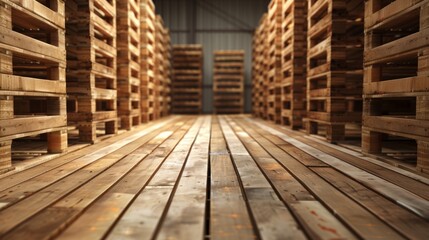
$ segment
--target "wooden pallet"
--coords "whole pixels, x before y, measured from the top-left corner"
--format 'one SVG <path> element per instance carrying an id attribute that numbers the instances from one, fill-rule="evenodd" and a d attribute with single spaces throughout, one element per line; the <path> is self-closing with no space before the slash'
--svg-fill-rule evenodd
<path id="1" fill-rule="evenodd" d="M 140 78 L 141 77 L 140 70 L 140 0 L 128 0 L 126 1 L 118 1 L 116 6 L 117 14 L 116 21 L 117 19 L 117 108 L 119 124 L 119 128 L 129 130 L 134 126 L 141 124 L 141 96 L 140 87 L 141 83 Z"/>
<path id="2" fill-rule="evenodd" d="M 268 50 L 269 46 L 268 37 L 268 32 L 269 34 L 268 27 L 269 22 L 268 19 L 268 13 L 261 19 L 261 26 L 260 24 L 261 32 L 260 43 L 259 43 L 261 50 L 259 51 L 263 54 L 259 56 L 259 61 L 261 65 L 260 72 L 260 77 L 259 86 L 260 86 L 259 93 L 260 103 L 259 105 L 262 119 L 268 119 L 268 80 L 267 82 L 268 76 L 268 61 L 269 59 L 268 54 L 269 54 Z"/>
<path id="3" fill-rule="evenodd" d="M 170 66 L 168 62 L 170 61 L 169 52 L 170 47 L 169 36 L 168 38 L 169 33 L 160 15 L 156 16 L 155 30 L 156 34 L 155 35 L 155 80 L 156 84 L 155 97 L 154 111 L 156 112 L 156 118 L 164 117 L 168 115 L 169 104 L 168 97 L 170 91 L 169 88 L 169 84 Z"/>
<path id="4" fill-rule="evenodd" d="M 429 16 L 429 0 L 412 1 L 392 1 L 388 4 L 378 0 L 370 0 L 366 2 L 365 21 L 365 37 L 364 82 L 364 102 L 362 144 L 362 150 L 367 153 L 379 154 L 383 152 L 383 143 L 390 138 L 397 136 L 413 140 L 416 144 L 416 155 L 417 161 L 416 168 L 429 173 L 429 72 L 428 68 L 429 58 L 429 26 L 428 22 Z"/>
<path id="5" fill-rule="evenodd" d="M 214 52 L 213 86 L 214 112 L 216 114 L 236 114 L 244 112 L 244 50 L 223 50 Z"/>
<path id="6" fill-rule="evenodd" d="M 67 108 L 69 125 L 77 126 L 80 140 L 93 143 L 100 139 L 96 129 L 103 130 L 104 135 L 112 134 L 116 134 L 118 129 L 117 118 L 117 70 L 116 65 L 117 61 L 116 42 L 116 1 L 96 0 L 71 0 L 66 2 L 66 12 L 68 21 L 66 23 L 67 57 L 67 87 L 68 99 Z"/>
<path id="7" fill-rule="evenodd" d="M 346 124 L 352 123 L 357 124 L 361 123 L 362 69 L 363 46 L 362 41 L 363 25 L 362 21 L 363 13 L 363 1 L 353 1 L 341 0 L 337 1 L 327 0 L 320 0 L 308 4 L 308 41 L 307 64 L 307 117 L 304 122 L 308 134 L 320 134 L 325 127 L 324 133 L 328 141 L 333 142 L 344 139 L 346 134 Z"/>
<path id="8" fill-rule="evenodd" d="M 152 0 L 140 0 L 140 22 L 141 32 L 140 36 L 141 52 L 141 60 L 140 64 L 141 68 L 141 122 L 144 123 L 154 120 L 153 104 L 154 100 L 154 91 L 155 77 L 154 73 L 155 65 L 155 7 Z"/>
<path id="9" fill-rule="evenodd" d="M 281 87 L 281 123 L 294 129 L 302 128 L 302 120 L 306 115 L 306 57 L 307 37 L 306 33 L 307 29 L 307 0 L 283 0 L 282 15 L 282 66 L 281 70 L 282 74 Z"/>
<path id="10" fill-rule="evenodd" d="M 268 73 L 267 59 L 268 57 L 268 42 L 267 38 L 268 28 L 268 14 L 264 14 L 261 18 L 258 26 L 255 32 L 254 37 L 253 45 L 252 66 L 252 85 L 253 83 L 252 92 L 253 116 L 258 117 L 263 119 L 267 119 L 268 117 L 267 111 L 268 109 L 267 97 L 268 93 L 268 81 L 266 81 Z"/>
<path id="11" fill-rule="evenodd" d="M 268 12 L 268 25 L 267 23 L 268 31 L 267 35 L 268 43 L 268 49 L 267 64 L 268 66 L 266 79 L 267 91 L 267 119 L 276 123 L 281 123 L 281 79 L 282 81 L 281 65 L 282 43 L 281 44 L 282 32 L 282 0 L 272 0 L 269 5 Z"/>
<path id="12" fill-rule="evenodd" d="M 67 136 L 66 91 L 65 66 L 66 68 L 64 1 L 51 1 L 51 5 L 36 1 L 23 1 L 1 0 L 0 5 L 0 126 L 0 171 L 12 169 L 12 141 L 26 137 L 38 135 L 47 141 L 47 153 L 57 153 L 65 151 L 68 145 Z"/>
<path id="13" fill-rule="evenodd" d="M 181 114 L 198 114 L 202 113 L 202 84 L 203 50 L 201 45 L 173 45 L 172 60 L 172 65 L 173 71 L 171 89 L 171 109 L 172 113 Z"/>
<path id="14" fill-rule="evenodd" d="M 163 103 L 164 101 L 163 107 L 161 110 L 161 117 L 164 117 L 170 115 L 171 107 L 171 77 L 172 72 L 171 65 L 171 50 L 172 52 L 171 44 L 170 31 L 166 28 L 164 28 L 163 37 L 164 38 L 165 50 L 163 54 L 164 62 L 164 88 Z"/>

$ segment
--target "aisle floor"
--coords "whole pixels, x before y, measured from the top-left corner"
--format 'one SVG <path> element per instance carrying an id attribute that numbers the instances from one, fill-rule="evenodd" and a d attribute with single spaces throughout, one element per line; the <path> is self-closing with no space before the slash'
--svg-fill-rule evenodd
<path id="1" fill-rule="evenodd" d="M 239 239 L 397 239 L 429 239 L 429 179 L 363 156 L 358 153 L 322 141 L 295 131 L 244 115 L 225 116 L 173 116 L 138 127 L 134 130 L 30 168 L 0 176 L 0 239 L 45 239 L 49 238 L 66 239 Z"/>

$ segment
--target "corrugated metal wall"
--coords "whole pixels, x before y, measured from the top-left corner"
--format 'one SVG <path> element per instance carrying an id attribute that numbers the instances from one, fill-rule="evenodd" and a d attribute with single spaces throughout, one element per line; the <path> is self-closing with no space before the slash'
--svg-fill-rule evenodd
<path id="1" fill-rule="evenodd" d="M 190 28 L 196 28 L 195 33 L 195 42 L 203 45 L 204 51 L 204 91 L 203 108 L 205 113 L 211 113 L 212 109 L 212 79 L 213 57 L 213 51 L 225 49 L 244 49 L 246 54 L 245 61 L 245 69 L 246 97 L 245 101 L 246 111 L 250 113 L 251 107 L 251 47 L 253 31 L 256 27 L 262 14 L 267 11 L 269 0 L 154 0 L 157 13 L 162 16 L 166 24 L 170 29 L 173 44 L 185 44 L 192 40 L 189 35 L 190 33 Z M 195 5 L 195 18 L 196 23 L 190 23 L 189 17 L 192 16 L 192 9 Z"/>

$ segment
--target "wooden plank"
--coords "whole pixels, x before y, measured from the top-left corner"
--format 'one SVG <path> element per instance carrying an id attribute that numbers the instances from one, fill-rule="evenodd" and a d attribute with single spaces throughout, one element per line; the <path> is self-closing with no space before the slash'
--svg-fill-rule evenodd
<path id="1" fill-rule="evenodd" d="M 11 190 L 15 186 L 26 181 L 32 185 L 31 189 L 35 189 L 43 187 L 43 185 L 39 186 L 40 187 L 35 186 L 37 180 L 31 180 L 42 174 L 51 172 L 50 175 L 54 172 L 65 174 L 63 169 L 57 167 L 65 167 L 65 164 L 69 162 L 76 161 L 72 164 L 76 164 L 84 158 L 91 162 L 91 159 L 96 160 L 119 149 L 126 144 L 136 140 L 136 133 L 132 132 L 117 136 L 97 144 L 81 150 L 67 155 L 58 159 L 37 166 L 15 174 L 10 176 L 0 176 L 0 196 Z M 157 129 L 161 128 L 174 121 L 181 121 L 181 118 L 173 117 L 175 118 L 167 119 L 162 122 L 153 123 L 140 128 L 138 133 L 139 137 L 142 137 Z M 113 144 L 121 141 L 124 144 Z M 45 181 L 45 185 L 49 184 L 50 182 Z M 56 177 L 60 178 L 61 174 Z M 17 188 L 22 188 L 22 186 Z"/>
<path id="2" fill-rule="evenodd" d="M 68 239 L 89 238 L 94 239 L 103 237 L 126 210 L 127 206 L 131 206 L 136 196 L 146 185 L 154 173 L 169 155 L 174 149 L 183 137 L 190 129 L 196 121 L 192 119 L 185 124 L 168 139 L 146 157 L 144 161 L 137 166 L 114 186 L 105 193 L 101 198 L 97 200 L 74 222 L 57 238 L 62 239 Z M 177 122 L 175 125 L 180 126 Z"/>
<path id="3" fill-rule="evenodd" d="M 325 153 L 311 146 L 292 138 L 284 133 L 267 126 L 257 123 L 255 124 L 270 133 L 277 136 L 290 143 L 311 155 L 315 156 L 324 162 L 359 181 L 361 183 L 373 189 L 396 202 L 406 208 L 414 212 L 425 219 L 429 219 L 429 202 L 419 196 L 397 186 L 385 180 L 360 169 L 331 155 Z"/>
<path id="4" fill-rule="evenodd" d="M 251 213 L 261 238 L 274 239 L 276 238 L 306 239 L 303 233 L 287 208 L 278 197 L 275 191 L 260 170 L 244 146 L 240 141 L 234 132 L 224 119 L 220 118 L 220 124 L 223 132 L 235 166 L 238 172 Z"/>
<path id="5" fill-rule="evenodd" d="M 112 166 L 92 179 L 87 183 L 48 207 L 44 209 L 18 227 L 7 233 L 4 237 L 11 239 L 29 238 L 30 237 L 40 239 L 53 237 L 61 230 L 80 215 L 81 211 L 82 212 L 99 197 L 111 188 L 115 184 L 135 167 L 139 164 L 151 153 L 177 130 L 183 122 L 171 127 L 166 131 L 160 132 L 152 139 L 138 148 L 130 152 L 123 158 L 118 161 Z M 43 232 L 39 230 L 44 229 Z"/>
<path id="6" fill-rule="evenodd" d="M 3 234 L 15 227 L 20 223 L 47 207 L 52 203 L 61 199 L 64 195 L 68 194 L 83 185 L 102 172 L 109 168 L 119 160 L 124 157 L 130 152 L 138 148 L 161 132 L 169 127 L 166 127 L 156 130 L 145 136 L 139 137 L 139 133 L 131 137 L 132 141 L 127 143 L 121 142 L 112 145 L 114 149 L 116 145 L 121 145 L 120 149 L 115 151 L 108 155 L 104 154 L 96 161 L 92 160 L 89 165 L 87 165 L 78 171 L 61 179 L 54 179 L 49 175 L 41 175 L 38 179 L 43 188 L 45 178 L 54 183 L 40 190 L 31 188 L 31 183 L 40 184 L 32 178 L 29 184 L 22 184 L 29 190 L 22 192 L 18 185 L 14 188 L 20 189 L 16 192 L 8 192 L 9 194 L 3 197 L 6 203 L 18 202 L 0 212 L 0 234 Z M 81 159 L 84 163 L 86 158 Z"/>
<path id="7" fill-rule="evenodd" d="M 205 232 L 205 215 L 206 205 L 209 158 L 210 135 L 211 129 L 211 116 L 206 116 L 202 126 L 194 143 L 190 152 L 182 173 L 177 183 L 177 187 L 172 198 L 156 239 L 169 239 L 173 238 L 186 239 L 203 239 Z"/>
<path id="8" fill-rule="evenodd" d="M 109 239 L 133 239 L 138 237 L 146 239 L 152 238 L 154 234 L 172 193 L 175 184 L 181 172 L 189 152 L 202 125 L 202 118 L 199 118 L 197 121 L 175 148 L 152 178 L 145 189 L 138 195 L 127 210 L 118 221 L 108 236 Z M 144 219 L 144 221 L 136 221 L 136 219 Z"/>
<path id="9" fill-rule="evenodd" d="M 346 239 L 356 239 L 356 237 L 331 213 L 319 202 L 306 189 L 296 178 L 292 176 L 273 158 L 258 144 L 259 138 L 253 138 L 245 132 L 251 133 L 251 130 L 243 131 L 250 126 L 244 125 L 241 127 L 229 119 L 229 123 L 235 130 L 239 137 L 257 162 L 260 158 L 260 166 L 268 177 L 270 181 L 286 204 L 310 236 L 315 239 L 331 239 L 336 237 Z M 316 210 L 320 214 L 324 214 L 319 216 L 310 216 L 308 208 Z M 269 163 L 264 167 L 263 162 L 271 158 L 274 163 Z M 278 172 L 279 176 L 275 176 Z M 274 167 L 279 164 L 279 167 Z M 265 157 L 262 153 L 265 153 Z"/>
<path id="10" fill-rule="evenodd" d="M 385 198 L 368 188 L 351 179 L 331 168 L 312 168 L 317 174 L 333 185 L 338 189 L 349 196 L 357 202 L 358 202 L 383 220 L 398 231 L 405 235 L 407 238 L 414 239 L 424 239 L 427 235 L 428 222 L 421 218 L 415 215 Z"/>
<path id="11" fill-rule="evenodd" d="M 249 213 L 246 206 L 240 183 L 236 175 L 232 161 L 227 149 L 226 145 L 217 117 L 214 117 L 212 127 L 212 133 L 210 147 L 210 169 L 211 173 L 210 202 L 210 239 L 252 239 L 256 238 Z"/>
<path id="12" fill-rule="evenodd" d="M 396 232 L 391 229 L 376 217 L 370 213 L 365 209 L 338 191 L 313 172 L 286 153 L 284 152 L 269 141 L 271 133 L 267 127 L 261 124 L 256 123 L 254 124 L 260 128 L 252 127 L 256 130 L 251 130 L 246 127 L 246 132 L 255 139 L 258 139 L 258 143 L 275 158 L 310 190 L 313 194 L 317 195 L 318 199 L 323 202 L 325 206 L 329 208 L 331 212 L 335 212 L 338 217 L 344 222 L 356 233 L 363 238 L 402 239 Z M 286 141 L 287 139 L 280 137 Z"/>

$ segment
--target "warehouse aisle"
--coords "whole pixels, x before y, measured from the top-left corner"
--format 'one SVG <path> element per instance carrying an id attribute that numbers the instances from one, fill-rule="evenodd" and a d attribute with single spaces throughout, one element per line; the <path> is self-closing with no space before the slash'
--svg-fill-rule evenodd
<path id="1" fill-rule="evenodd" d="M 429 179 L 365 158 L 359 154 L 286 129 L 245 115 L 225 116 L 173 116 L 138 127 L 131 131 L 17 173 L 0 176 L 0 234 L 2 239 L 44 239 L 48 238 L 69 239 L 253 239 L 401 239 L 405 238 L 427 239 L 429 224 Z"/>

